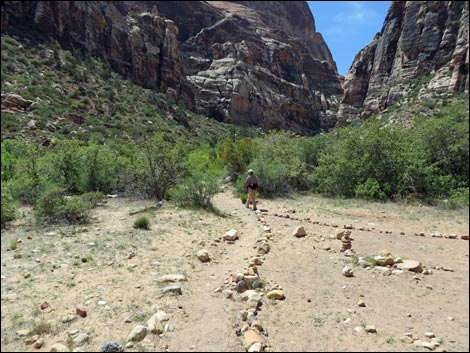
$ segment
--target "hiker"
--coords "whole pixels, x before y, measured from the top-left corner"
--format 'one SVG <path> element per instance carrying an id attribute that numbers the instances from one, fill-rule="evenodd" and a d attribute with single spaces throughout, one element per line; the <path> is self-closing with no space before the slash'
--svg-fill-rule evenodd
<path id="1" fill-rule="evenodd" d="M 248 176 L 245 183 L 243 187 L 248 189 L 248 196 L 245 207 L 249 209 L 250 201 L 253 205 L 253 210 L 255 211 L 257 210 L 255 198 L 255 194 L 256 190 L 258 187 L 258 180 L 254 173 L 252 169 L 248 170 Z"/>

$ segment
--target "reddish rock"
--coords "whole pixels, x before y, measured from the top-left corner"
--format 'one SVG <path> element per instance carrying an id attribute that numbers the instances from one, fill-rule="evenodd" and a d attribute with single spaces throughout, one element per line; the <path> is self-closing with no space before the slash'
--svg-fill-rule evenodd
<path id="1" fill-rule="evenodd" d="M 45 309 L 49 308 L 49 303 L 46 301 L 44 302 L 40 305 L 41 310 L 45 310 Z"/>
<path id="2" fill-rule="evenodd" d="M 87 311 L 85 309 L 77 307 L 76 310 L 76 314 L 79 315 L 79 316 L 85 318 L 83 317 L 87 317 Z"/>

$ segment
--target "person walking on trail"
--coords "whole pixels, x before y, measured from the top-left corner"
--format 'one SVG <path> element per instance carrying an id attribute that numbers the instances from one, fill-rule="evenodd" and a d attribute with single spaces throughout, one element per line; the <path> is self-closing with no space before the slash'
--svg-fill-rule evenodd
<path id="1" fill-rule="evenodd" d="M 248 170 L 248 176 L 245 183 L 243 187 L 244 188 L 248 189 L 248 197 L 246 203 L 246 208 L 250 208 L 250 203 L 254 204 L 253 205 L 253 210 L 255 211 L 257 210 L 255 198 L 255 194 L 258 187 L 258 180 L 254 173 L 252 169 Z"/>

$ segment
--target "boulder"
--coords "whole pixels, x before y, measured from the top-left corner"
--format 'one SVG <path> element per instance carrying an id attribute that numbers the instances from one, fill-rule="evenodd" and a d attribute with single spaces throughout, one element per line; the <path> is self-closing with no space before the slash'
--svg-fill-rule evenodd
<path id="1" fill-rule="evenodd" d="M 302 237 L 306 236 L 306 232 L 303 226 L 298 226 L 294 231 L 292 234 L 293 236 L 298 237 Z"/>

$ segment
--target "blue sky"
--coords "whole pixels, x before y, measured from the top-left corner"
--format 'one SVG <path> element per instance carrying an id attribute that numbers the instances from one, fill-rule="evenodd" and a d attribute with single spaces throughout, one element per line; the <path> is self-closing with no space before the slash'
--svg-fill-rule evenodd
<path id="1" fill-rule="evenodd" d="M 373 39 L 374 35 L 381 30 L 386 15 L 392 1 L 307 1 L 315 19 L 316 30 L 321 33 L 329 48 L 338 67 L 338 71 L 341 75 L 345 75 L 353 61 L 356 54 Z"/>

